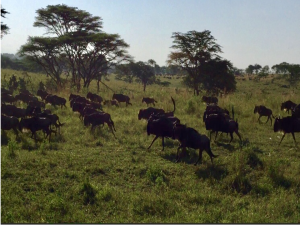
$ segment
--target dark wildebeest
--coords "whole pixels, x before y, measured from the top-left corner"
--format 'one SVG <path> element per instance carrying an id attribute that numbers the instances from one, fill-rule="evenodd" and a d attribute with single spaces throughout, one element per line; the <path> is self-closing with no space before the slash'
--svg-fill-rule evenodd
<path id="1" fill-rule="evenodd" d="M 38 98 L 31 95 L 23 94 L 25 93 L 21 93 L 15 96 L 16 101 L 17 100 L 19 100 L 28 104 L 30 100 L 31 101 L 38 101 Z"/>
<path id="2" fill-rule="evenodd" d="M 76 101 L 78 103 L 82 103 L 89 104 L 90 102 L 90 101 L 84 97 L 80 96 L 81 97 L 76 97 L 71 100 L 70 103 L 70 107 L 73 107 L 73 105 Z"/>
<path id="3" fill-rule="evenodd" d="M 26 116 L 30 116 L 33 117 L 31 116 L 36 116 L 38 114 L 42 112 L 40 107 L 36 106 L 32 106 L 28 105 L 26 109 Z"/>
<path id="4" fill-rule="evenodd" d="M 293 108 L 292 112 L 292 116 L 298 118 L 300 118 L 300 104 L 299 104 Z"/>
<path id="5" fill-rule="evenodd" d="M 71 101 L 71 100 L 79 97 L 83 97 L 82 96 L 74 94 L 71 93 L 69 96 L 69 101 Z"/>
<path id="6" fill-rule="evenodd" d="M 59 121 L 59 117 L 58 115 L 45 112 L 44 112 L 37 114 L 38 117 L 42 117 L 50 119 L 51 123 L 51 125 L 54 125 L 56 129 L 56 132 L 58 128 L 59 132 L 60 134 L 60 127 L 64 125 L 66 123 L 62 123 Z"/>
<path id="7" fill-rule="evenodd" d="M 103 103 L 103 105 L 109 105 L 113 106 L 114 105 L 118 107 L 119 107 L 118 101 L 116 100 L 105 100 Z"/>
<path id="8" fill-rule="evenodd" d="M 212 163 L 213 165 L 213 157 L 218 157 L 212 153 L 210 146 L 210 142 L 209 138 L 205 135 L 202 135 L 194 129 L 181 124 L 175 123 L 174 122 L 173 133 L 173 139 L 177 139 L 180 143 L 180 145 L 177 149 L 177 153 L 176 162 L 178 162 L 180 158 L 179 155 L 179 149 L 182 148 L 185 150 L 187 147 L 197 149 L 199 149 L 199 157 L 195 164 L 193 165 L 197 165 L 197 164 L 201 159 L 202 161 L 202 154 L 203 150 L 207 152 L 210 157 Z"/>
<path id="9" fill-rule="evenodd" d="M 3 105 L 2 103 L 1 110 L 1 114 L 4 114 L 8 116 L 13 116 L 19 118 L 25 118 L 27 115 L 26 109 L 15 107 L 17 106 L 11 105 Z"/>
<path id="10" fill-rule="evenodd" d="M 147 106 L 150 104 L 154 104 L 152 105 L 155 106 L 155 101 L 157 104 L 157 102 L 154 98 L 144 97 L 143 96 L 142 103 L 144 102 L 148 105 Z"/>
<path id="11" fill-rule="evenodd" d="M 213 97 L 203 96 L 202 99 L 202 101 L 208 104 L 215 103 L 213 104 L 218 104 L 218 98 L 217 97 Z"/>
<path id="12" fill-rule="evenodd" d="M 31 137 L 32 139 L 33 135 L 35 140 L 36 140 L 36 131 L 43 130 L 43 132 L 47 134 L 46 139 L 49 135 L 49 143 L 50 141 L 51 134 L 52 132 L 56 133 L 56 131 L 51 130 L 50 125 L 51 127 L 51 120 L 47 118 L 39 117 L 31 117 L 33 118 L 24 119 L 22 118 L 19 124 L 19 129 L 22 133 L 22 129 L 25 128 L 30 130 L 32 134 Z"/>
<path id="13" fill-rule="evenodd" d="M 22 89 L 22 91 L 21 89 L 19 93 L 22 94 L 28 95 L 31 96 L 35 96 L 27 90 L 26 89 Z"/>
<path id="14" fill-rule="evenodd" d="M 41 97 L 42 101 L 43 100 L 45 99 L 47 95 L 48 95 L 50 94 L 45 91 L 40 89 L 37 91 L 37 96 Z"/>
<path id="15" fill-rule="evenodd" d="M 287 101 L 282 103 L 281 106 L 281 110 L 286 110 L 289 114 L 290 109 L 292 112 L 292 110 L 297 104 L 289 100 Z"/>
<path id="16" fill-rule="evenodd" d="M 204 112 L 203 117 L 203 122 L 205 122 L 205 119 L 211 114 L 224 114 L 222 115 L 227 116 L 225 115 L 226 113 L 229 117 L 229 111 L 226 109 L 224 109 L 220 107 L 219 106 L 214 104 L 210 104 L 209 106 L 208 104 Z"/>
<path id="17" fill-rule="evenodd" d="M 18 129 L 17 131 L 19 123 L 19 122 L 18 118 L 11 116 L 7 116 L 1 115 L 1 129 L 4 130 L 9 130 L 13 129 L 16 135 L 17 137 L 18 135 Z"/>
<path id="18" fill-rule="evenodd" d="M 101 103 L 103 100 L 104 99 L 100 96 L 96 94 L 94 94 L 90 92 L 87 94 L 87 98 L 94 102 L 96 102 Z"/>
<path id="19" fill-rule="evenodd" d="M 276 132 L 280 131 L 284 132 L 284 135 L 283 135 L 281 140 L 279 144 L 280 145 L 282 141 L 285 136 L 286 133 L 292 133 L 293 138 L 296 145 L 296 142 L 294 134 L 296 132 L 300 132 L 300 118 L 293 117 L 291 116 L 287 116 L 289 117 L 280 118 L 276 118 L 274 124 L 274 132 Z"/>
<path id="20" fill-rule="evenodd" d="M 13 91 L 9 90 L 6 89 L 1 87 L 1 94 L 8 94 L 12 95 L 13 93 Z"/>
<path id="21" fill-rule="evenodd" d="M 45 103 L 40 101 L 29 101 L 28 105 L 34 107 L 46 108 L 45 107 Z"/>
<path id="22" fill-rule="evenodd" d="M 159 116 L 151 115 L 149 119 L 148 118 L 147 129 L 147 135 L 153 134 L 155 137 L 152 142 L 149 146 L 148 149 L 150 149 L 152 145 L 157 138 L 162 137 L 162 143 L 163 147 L 162 152 L 164 149 L 164 138 L 167 137 L 172 138 L 173 136 L 173 123 L 178 121 L 178 119 L 176 117 L 171 119 L 164 115 Z"/>
<path id="23" fill-rule="evenodd" d="M 169 112 L 165 112 L 163 109 L 159 109 L 151 107 L 150 107 L 146 109 L 140 109 L 138 114 L 138 118 L 139 120 L 144 119 L 148 120 L 151 115 L 154 114 L 159 114 L 164 115 L 168 117 L 174 116 L 175 108 L 176 110 L 175 104 L 175 100 L 171 97 L 173 104 L 174 108 L 173 111 Z"/>
<path id="24" fill-rule="evenodd" d="M 271 115 L 274 119 L 275 118 L 272 113 L 272 110 L 267 108 L 268 107 L 266 107 L 262 105 L 258 105 L 260 106 L 255 106 L 254 113 L 254 114 L 257 113 L 259 114 L 259 118 L 258 119 L 259 123 L 261 123 L 260 118 L 263 116 L 267 116 L 268 118 L 266 122 L 266 124 L 269 120 L 270 118 L 271 124 L 272 126 L 272 120 Z"/>
<path id="25" fill-rule="evenodd" d="M 128 105 L 133 105 L 130 103 L 130 99 L 129 96 L 128 96 L 121 94 L 113 94 L 112 100 L 114 100 L 114 99 L 118 101 L 119 103 L 124 102 L 126 103 L 126 107 Z"/>
<path id="26" fill-rule="evenodd" d="M 4 103 L 8 103 L 12 104 L 16 102 L 17 100 L 11 95 L 6 93 L 2 93 L 1 96 L 1 102 Z"/>
<path id="27" fill-rule="evenodd" d="M 87 126 L 90 124 L 92 124 L 91 130 L 92 130 L 96 127 L 95 126 L 101 125 L 105 125 L 103 124 L 106 123 L 110 129 L 116 139 L 116 137 L 114 133 L 114 130 L 116 133 L 116 130 L 114 126 L 114 123 L 111 118 L 110 114 L 106 113 L 98 112 L 99 113 L 94 113 L 89 115 L 85 115 L 84 120 L 84 125 Z"/>
<path id="28" fill-rule="evenodd" d="M 46 96 L 45 100 L 46 104 L 49 103 L 54 106 L 59 105 L 57 106 L 61 106 L 62 109 L 63 106 L 66 107 L 66 99 L 63 98 L 56 95 L 52 95 L 50 94 Z"/>
<path id="29" fill-rule="evenodd" d="M 235 122 L 234 120 L 224 116 L 223 114 L 211 114 L 205 119 L 206 130 L 211 130 L 210 135 L 210 140 L 211 138 L 211 134 L 212 132 L 216 132 L 215 141 L 219 131 L 222 132 L 226 133 L 230 133 L 231 139 L 229 143 L 233 140 L 233 132 L 235 132 L 241 141 L 241 137 L 238 131 L 238 124 L 237 119 Z"/>

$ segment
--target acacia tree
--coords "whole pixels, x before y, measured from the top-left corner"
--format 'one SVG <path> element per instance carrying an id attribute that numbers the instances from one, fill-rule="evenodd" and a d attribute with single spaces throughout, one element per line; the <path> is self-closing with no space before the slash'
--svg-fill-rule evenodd
<path id="1" fill-rule="evenodd" d="M 154 71 L 152 67 L 146 63 L 140 61 L 136 63 L 132 62 L 131 62 L 127 64 L 124 64 L 117 66 L 116 71 L 118 78 L 125 78 L 125 81 L 132 83 L 134 77 L 135 79 L 136 77 L 135 81 L 143 84 L 143 89 L 144 93 L 147 85 L 150 85 L 156 83 Z"/>
<path id="2" fill-rule="evenodd" d="M 60 57 L 65 60 L 67 67 L 65 72 L 72 75 L 72 83 L 77 86 L 78 92 L 80 88 L 80 81 L 83 80 L 83 86 L 88 87 L 93 79 L 101 80 L 101 75 L 110 67 L 130 58 L 125 49 L 130 46 L 122 40 L 118 34 L 108 34 L 102 31 L 102 19 L 97 16 L 93 16 L 89 13 L 76 7 L 70 7 L 63 4 L 61 5 L 49 5 L 45 8 L 37 10 L 37 16 L 33 26 L 47 29 L 46 30 L 46 34 L 50 34 L 52 36 L 47 38 L 52 39 L 56 38 L 59 47 Z M 28 55 L 28 52 L 21 50 L 22 55 Z M 33 43 L 28 42 L 25 46 L 31 47 Z M 47 46 L 45 46 L 45 51 L 47 50 Z"/>
<path id="3" fill-rule="evenodd" d="M 185 84 L 193 88 L 195 94 L 199 95 L 200 89 L 202 87 L 208 91 L 212 88 L 214 92 L 219 92 L 221 87 L 217 83 L 218 81 L 214 78 L 217 71 L 221 72 L 220 76 L 224 76 L 225 79 L 231 79 L 230 83 L 235 84 L 234 76 L 230 76 L 232 64 L 226 60 L 222 60 L 218 54 L 222 53 L 220 45 L 216 43 L 216 39 L 212 36 L 210 31 L 206 30 L 202 32 L 192 31 L 185 33 L 176 32 L 172 34 L 172 38 L 174 38 L 173 42 L 174 44 L 170 47 L 176 50 L 169 54 L 168 64 L 179 66 L 188 73 L 185 79 Z M 228 92 L 235 90 L 235 85 L 229 86 L 227 87 L 225 82 L 224 84 Z M 217 70 L 211 66 L 212 64 L 216 65 L 218 69 Z"/>
<path id="4" fill-rule="evenodd" d="M 9 30 L 9 27 L 1 21 L 1 37 L 2 39 L 3 35 L 7 34 Z M 10 12 L 7 12 L 1 5 L 1 17 L 6 18 L 5 15 L 9 13 Z"/>
<path id="5" fill-rule="evenodd" d="M 34 61 L 43 68 L 46 73 L 58 86 L 62 85 L 61 79 L 61 75 L 63 71 L 65 62 L 65 58 L 60 49 L 60 43 L 57 38 L 51 38 L 33 37 L 29 37 L 26 45 L 21 46 L 19 53 L 22 56 L 27 56 L 28 61 Z"/>

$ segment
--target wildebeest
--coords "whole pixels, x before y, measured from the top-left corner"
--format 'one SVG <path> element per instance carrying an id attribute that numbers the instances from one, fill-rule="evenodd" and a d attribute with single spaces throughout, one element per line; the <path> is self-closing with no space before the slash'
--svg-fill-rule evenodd
<path id="1" fill-rule="evenodd" d="M 8 94 L 12 95 L 13 93 L 13 91 L 9 90 L 6 89 L 1 87 L 1 94 Z"/>
<path id="2" fill-rule="evenodd" d="M 38 101 L 38 98 L 31 95 L 23 94 L 25 93 L 21 93 L 17 95 L 16 94 L 15 99 L 23 102 L 24 102 L 28 104 L 30 100 L 31 101 Z"/>
<path id="3" fill-rule="evenodd" d="M 210 157 L 212 163 L 213 165 L 213 158 L 218 157 L 212 153 L 210 146 L 210 142 L 209 138 L 205 135 L 201 135 L 199 132 L 194 129 L 181 124 L 175 123 L 174 122 L 173 133 L 173 138 L 178 140 L 180 143 L 180 145 L 177 149 L 177 156 L 176 158 L 178 163 L 179 159 L 179 149 L 182 148 L 185 150 L 187 147 L 197 149 L 199 149 L 199 157 L 195 164 L 193 165 L 197 165 L 197 164 L 201 159 L 202 161 L 202 154 L 203 150 L 207 152 Z"/>
<path id="4" fill-rule="evenodd" d="M 58 128 L 60 134 L 60 127 L 64 125 L 66 123 L 62 123 L 59 121 L 59 117 L 58 115 L 45 112 L 43 112 L 36 115 L 38 117 L 42 117 L 50 119 L 51 123 L 51 125 L 54 125 L 57 131 Z"/>
<path id="5" fill-rule="evenodd" d="M 289 111 L 293 109 L 297 104 L 289 100 L 284 102 L 281 104 L 281 110 L 286 110 L 289 114 Z"/>
<path id="6" fill-rule="evenodd" d="M 292 112 L 292 116 L 295 117 L 300 118 L 300 104 L 299 104 L 293 108 Z"/>
<path id="7" fill-rule="evenodd" d="M 71 93 L 69 96 L 69 101 L 71 101 L 71 100 L 79 97 L 83 97 L 82 96 L 74 94 Z"/>
<path id="8" fill-rule="evenodd" d="M 154 114 L 159 114 L 164 115 L 168 117 L 169 116 L 174 116 L 175 108 L 176 110 L 175 104 L 175 100 L 171 97 L 173 104 L 174 108 L 173 111 L 169 112 L 165 112 L 163 109 L 159 109 L 151 107 L 150 107 L 146 109 L 140 109 L 138 114 L 138 118 L 139 120 L 144 119 L 148 120 L 151 115 Z"/>
<path id="9" fill-rule="evenodd" d="M 3 105 L 2 103 L 1 108 L 1 114 L 5 114 L 7 116 L 13 116 L 19 118 L 25 118 L 27 115 L 26 109 L 15 107 L 17 106 L 11 105 Z"/>
<path id="10" fill-rule="evenodd" d="M 95 126 L 101 125 L 105 125 L 103 124 L 106 123 L 110 129 L 116 139 L 116 137 L 114 133 L 114 130 L 116 133 L 116 129 L 115 129 L 113 120 L 111 118 L 110 114 L 106 113 L 98 112 L 99 113 L 94 113 L 89 115 L 85 115 L 84 118 L 84 125 L 87 126 L 90 124 L 92 124 L 91 130 L 92 130 L 96 127 Z"/>
<path id="11" fill-rule="evenodd" d="M 147 106 L 150 104 L 154 104 L 152 105 L 155 106 L 155 101 L 157 104 L 157 102 L 154 98 L 144 97 L 143 96 L 142 103 L 144 102 L 148 105 Z"/>
<path id="12" fill-rule="evenodd" d="M 118 101 L 119 103 L 124 102 L 126 103 L 126 107 L 128 105 L 133 105 L 130 103 L 130 99 L 129 96 L 128 96 L 121 94 L 113 94 L 112 100 L 114 100 L 114 99 Z"/>
<path id="13" fill-rule="evenodd" d="M 51 134 L 52 132 L 56 133 L 55 131 L 51 130 L 50 125 L 51 127 L 51 120 L 47 118 L 39 117 L 31 117 L 33 118 L 23 119 L 23 117 L 19 123 L 19 129 L 22 133 L 23 128 L 29 129 L 30 130 L 32 134 L 31 137 L 35 136 L 34 137 L 35 141 L 36 139 L 36 131 L 43 130 L 43 132 L 47 134 L 46 139 L 49 135 L 49 141 L 50 143 Z"/>
<path id="14" fill-rule="evenodd" d="M 29 101 L 28 105 L 34 107 L 46 108 L 45 107 L 45 103 L 40 101 Z"/>
<path id="15" fill-rule="evenodd" d="M 45 91 L 40 89 L 37 91 L 37 96 L 41 97 L 42 101 L 43 100 L 45 99 L 47 95 L 48 95 L 50 94 Z"/>
<path id="16" fill-rule="evenodd" d="M 211 130 L 210 135 L 210 140 L 211 138 L 211 134 L 212 132 L 216 132 L 215 141 L 219 131 L 222 132 L 226 133 L 230 133 L 231 139 L 229 143 L 233 140 L 233 132 L 235 132 L 241 141 L 241 137 L 238 131 L 238 124 L 237 120 L 235 121 L 232 119 L 228 118 L 221 114 L 212 114 L 208 116 L 205 121 L 206 130 Z"/>
<path id="17" fill-rule="evenodd" d="M 103 105 L 109 105 L 113 106 L 114 105 L 118 107 L 119 107 L 118 101 L 116 100 L 105 100 L 103 103 Z"/>
<path id="18" fill-rule="evenodd" d="M 73 105 L 76 101 L 78 103 L 82 103 L 89 104 L 90 102 L 90 101 L 84 97 L 80 96 L 79 97 L 75 97 L 72 99 L 71 99 L 70 103 L 70 107 L 73 107 Z"/>
<path id="19" fill-rule="evenodd" d="M 162 109 L 159 109 L 151 107 L 150 107 L 146 109 L 140 109 L 138 114 L 138 118 L 139 120 L 144 119 L 148 120 L 153 113 L 156 114 L 163 114 L 166 112 Z"/>
<path id="20" fill-rule="evenodd" d="M 4 103 L 8 103 L 12 104 L 16 102 L 15 96 L 14 98 L 11 94 L 3 93 L 1 95 L 1 102 Z"/>
<path id="21" fill-rule="evenodd" d="M 89 99 L 94 102 L 96 102 L 101 103 L 103 100 L 104 99 L 100 96 L 96 94 L 94 94 L 90 92 L 88 92 L 87 97 Z"/>
<path id="22" fill-rule="evenodd" d="M 63 98 L 56 95 L 55 95 L 50 94 L 46 96 L 45 100 L 46 104 L 49 103 L 54 106 L 58 105 L 62 107 L 60 108 L 64 107 L 62 106 L 66 107 L 66 99 Z"/>
<path id="23" fill-rule="evenodd" d="M 167 137 L 172 138 L 173 136 L 173 123 L 174 121 L 170 119 L 166 116 L 163 115 L 158 117 L 152 116 L 149 117 L 147 124 L 147 135 L 153 134 L 155 137 L 152 142 L 149 146 L 148 149 L 150 149 L 152 145 L 157 138 L 162 137 L 162 143 L 163 147 L 162 152 L 164 149 L 164 138 Z"/>
<path id="24" fill-rule="evenodd" d="M 287 116 L 289 117 L 277 118 L 275 119 L 274 126 L 274 132 L 282 131 L 284 133 L 279 144 L 280 145 L 286 133 L 292 133 L 293 138 L 296 145 L 296 142 L 294 134 L 296 132 L 300 132 L 300 118 L 293 117 L 291 116 Z"/>
<path id="25" fill-rule="evenodd" d="M 209 104 L 214 103 L 214 104 L 218 104 L 218 98 L 216 97 L 203 96 L 202 99 L 202 101 Z"/>
<path id="26" fill-rule="evenodd" d="M 266 122 L 266 124 L 269 120 L 270 118 L 271 124 L 272 126 L 272 120 L 271 115 L 274 119 L 275 118 L 272 113 L 272 110 L 267 108 L 268 107 L 266 107 L 262 105 L 258 105 L 260 106 L 255 106 L 254 110 L 254 114 L 257 113 L 259 114 L 259 118 L 258 119 L 259 123 L 261 123 L 260 118 L 263 116 L 267 116 L 268 118 Z"/>
<path id="27" fill-rule="evenodd" d="M 19 122 L 18 118 L 11 116 L 7 116 L 1 115 L 1 129 L 4 130 L 9 130 L 13 129 L 16 135 L 18 136 L 18 129 L 17 131 L 19 123 Z"/>
<path id="28" fill-rule="evenodd" d="M 226 117 L 227 114 L 229 117 L 229 111 L 226 109 L 224 109 L 215 104 L 208 104 L 206 108 L 203 115 L 203 122 L 205 122 L 206 118 L 211 114 L 222 114 Z"/>

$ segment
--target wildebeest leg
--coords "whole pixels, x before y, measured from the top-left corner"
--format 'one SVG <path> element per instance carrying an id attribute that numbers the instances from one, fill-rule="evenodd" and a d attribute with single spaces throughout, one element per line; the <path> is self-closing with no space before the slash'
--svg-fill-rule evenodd
<path id="1" fill-rule="evenodd" d="M 263 116 L 260 115 L 258 119 L 259 123 L 261 123 L 260 118 Z"/>
<path id="2" fill-rule="evenodd" d="M 180 161 L 179 160 L 179 150 L 182 146 L 181 144 L 177 149 L 176 162 Z"/>
<path id="3" fill-rule="evenodd" d="M 115 135 L 111 124 L 108 125 L 111 131 L 115 138 L 117 137 Z"/>
<path id="4" fill-rule="evenodd" d="M 17 128 L 13 128 L 14 131 L 17 137 L 18 137 L 18 132 Z"/>
<path id="5" fill-rule="evenodd" d="M 282 141 L 285 136 L 286 133 L 283 134 L 285 135 L 283 135 L 281 140 L 279 144 L 280 145 Z"/>
<path id="6" fill-rule="evenodd" d="M 218 131 L 215 131 L 216 133 L 215 138 L 215 142 L 217 137 Z"/>
<path id="7" fill-rule="evenodd" d="M 201 162 L 202 160 L 202 153 L 203 151 L 200 147 L 199 151 L 199 155 L 198 159 L 194 165 L 196 166 L 200 160 Z"/>
<path id="8" fill-rule="evenodd" d="M 269 121 L 270 117 L 269 115 L 268 118 L 266 122 L 264 123 L 267 123 Z"/>
<path id="9" fill-rule="evenodd" d="M 153 140 L 149 147 L 147 148 L 150 149 L 155 140 L 160 136 L 156 136 Z"/>
<path id="10" fill-rule="evenodd" d="M 295 139 L 294 132 L 292 132 L 292 134 L 295 144 L 297 144 Z"/>
<path id="11" fill-rule="evenodd" d="M 229 144 L 232 142 L 233 138 L 233 133 L 231 131 L 230 134 L 231 138 Z"/>
<path id="12" fill-rule="evenodd" d="M 241 141 L 242 141 L 241 137 L 238 131 L 238 130 L 233 131 L 236 133 L 240 140 Z"/>
<path id="13" fill-rule="evenodd" d="M 164 136 L 162 136 L 162 144 L 163 148 L 162 151 L 164 151 Z"/>

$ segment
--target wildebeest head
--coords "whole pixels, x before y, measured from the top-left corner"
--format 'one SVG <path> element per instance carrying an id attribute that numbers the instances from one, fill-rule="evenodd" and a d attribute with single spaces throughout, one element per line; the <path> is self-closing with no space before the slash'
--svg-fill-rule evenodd
<path id="1" fill-rule="evenodd" d="M 254 114 L 258 112 L 259 108 L 259 106 L 255 106 L 254 110 Z"/>
<path id="2" fill-rule="evenodd" d="M 145 102 L 145 98 L 143 96 L 142 103 Z"/>
<path id="3" fill-rule="evenodd" d="M 280 119 L 279 117 L 275 119 L 274 126 L 274 132 L 277 132 L 281 130 L 281 125 L 282 127 L 281 122 L 282 124 L 282 119 Z"/>
<path id="4" fill-rule="evenodd" d="M 141 120 L 143 115 L 143 111 L 145 110 L 141 109 L 140 108 L 138 115 L 138 119 Z"/>
<path id="5" fill-rule="evenodd" d="M 88 126 L 90 124 L 89 117 L 90 116 L 85 116 L 84 119 L 84 126 Z"/>

